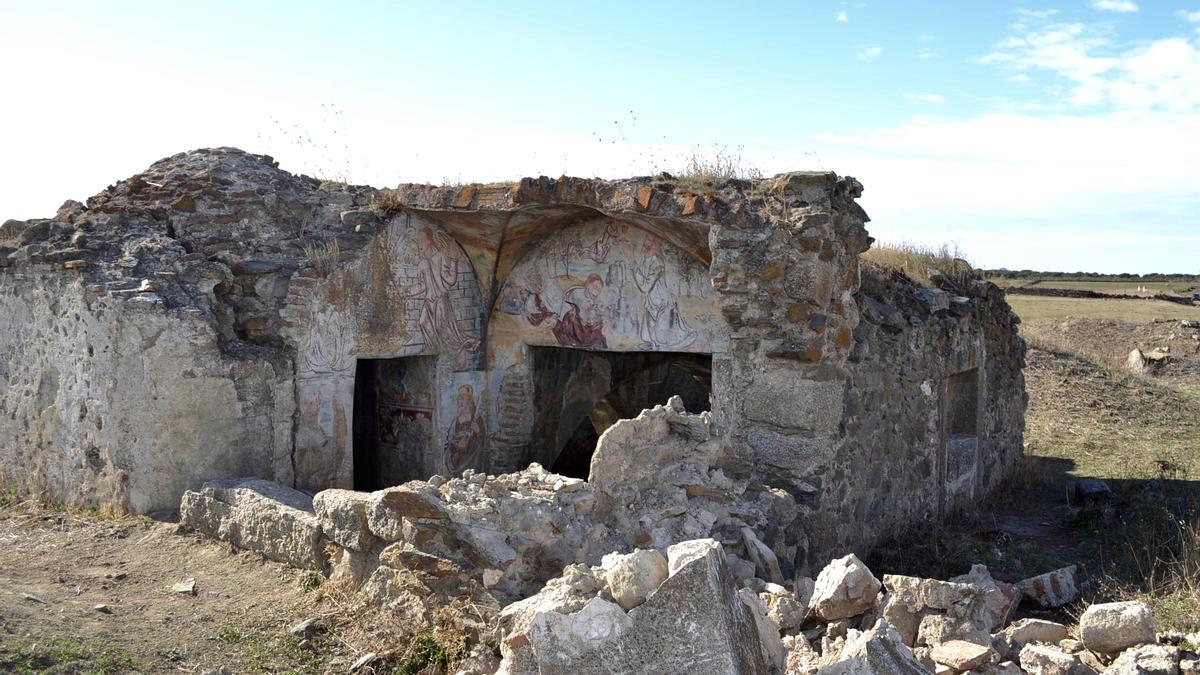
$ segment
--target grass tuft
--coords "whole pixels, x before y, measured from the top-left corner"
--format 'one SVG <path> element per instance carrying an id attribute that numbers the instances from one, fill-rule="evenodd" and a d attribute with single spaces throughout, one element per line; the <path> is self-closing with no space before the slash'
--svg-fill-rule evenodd
<path id="1" fill-rule="evenodd" d="M 888 269 L 899 271 L 922 285 L 933 287 L 932 277 L 939 274 L 948 278 L 957 286 L 964 286 L 976 278 L 976 273 L 955 244 L 944 244 L 939 247 L 926 246 L 910 242 L 888 243 L 876 242 L 869 250 L 861 255 L 861 259 Z"/>

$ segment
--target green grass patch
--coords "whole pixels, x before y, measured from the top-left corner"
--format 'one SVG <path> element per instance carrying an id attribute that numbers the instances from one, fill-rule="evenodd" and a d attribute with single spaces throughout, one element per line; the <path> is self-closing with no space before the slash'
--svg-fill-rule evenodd
<path id="1" fill-rule="evenodd" d="M 82 675 L 111 675 L 134 672 L 150 672 L 127 651 L 121 648 L 94 640 L 38 639 L 26 639 L 12 644 L 5 653 L 0 653 L 0 671 L 20 675 L 49 672 L 64 673 L 78 673 Z"/>
<path id="2" fill-rule="evenodd" d="M 440 672 L 447 672 L 450 662 L 450 655 L 444 646 L 440 644 L 432 633 L 423 633 L 415 637 L 406 655 L 393 671 L 394 675 L 414 675 L 431 666 L 435 666 Z"/>
<path id="3" fill-rule="evenodd" d="M 289 634 L 272 631 L 263 631 L 229 625 L 223 625 L 218 630 L 214 638 L 240 654 L 241 668 L 247 668 L 246 672 L 261 673 L 273 673 L 284 672 L 306 675 L 326 672 L 325 664 L 314 652 L 303 645 L 301 640 Z"/>

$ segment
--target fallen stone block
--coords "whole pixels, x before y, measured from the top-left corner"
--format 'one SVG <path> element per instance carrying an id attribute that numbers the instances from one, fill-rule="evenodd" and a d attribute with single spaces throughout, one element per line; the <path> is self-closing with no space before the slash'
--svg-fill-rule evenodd
<path id="1" fill-rule="evenodd" d="M 989 662 L 993 656 L 993 652 L 990 647 L 970 642 L 958 640 L 951 640 L 932 647 L 930 655 L 935 663 L 947 666 L 957 671 L 973 670 Z"/>
<path id="2" fill-rule="evenodd" d="M 1017 584 L 1017 588 L 1024 597 L 1031 598 L 1044 608 L 1057 608 L 1074 601 L 1078 596 L 1078 590 L 1076 582 L 1076 566 L 1073 565 L 1023 580 Z"/>
<path id="3" fill-rule="evenodd" d="M 1030 643 L 1039 643 L 1053 645 L 1057 645 L 1067 638 L 1068 630 L 1066 626 L 1058 623 L 1040 619 L 1027 618 L 1020 620 L 1005 628 L 1002 633 L 1012 642 L 1016 649 L 1020 649 Z"/>
<path id="4" fill-rule="evenodd" d="M 181 523 L 214 538 L 226 541 L 238 548 L 255 551 L 270 559 L 304 569 L 324 569 L 326 565 L 321 523 L 313 512 L 311 496 L 269 481 L 258 479 L 228 479 L 206 483 L 199 491 L 189 491 L 184 494 L 180 509 Z"/>
<path id="5" fill-rule="evenodd" d="M 1141 602 L 1130 601 L 1090 605 L 1080 618 L 1080 636 L 1087 649 L 1104 654 L 1115 654 L 1125 649 L 1142 644 L 1150 644 L 1155 642 L 1155 627 L 1153 614 L 1148 606 Z"/>
<path id="6" fill-rule="evenodd" d="M 817 616 L 826 621 L 852 617 L 862 614 L 874 607 L 882 585 L 853 553 L 842 558 L 832 561 L 822 569 L 816 580 L 814 591 L 810 606 Z"/>
<path id="7" fill-rule="evenodd" d="M 1029 675 L 1095 675 L 1096 671 L 1082 662 L 1078 656 L 1066 653 L 1055 646 L 1030 644 L 1021 649 L 1019 661 L 1021 668 Z"/>
<path id="8" fill-rule="evenodd" d="M 1005 613 L 1005 597 L 995 585 L 986 586 L 897 575 L 884 575 L 885 592 L 881 616 L 900 633 L 905 643 L 911 646 L 932 644 L 964 635 L 975 635 L 974 641 L 978 641 L 977 634 L 989 632 L 998 615 Z M 926 623 L 926 637 L 921 639 L 921 625 Z"/>
<path id="9" fill-rule="evenodd" d="M 366 551 L 371 549 L 377 539 L 372 533 L 368 524 L 367 511 L 370 493 L 339 489 L 332 489 L 319 492 L 313 497 L 313 507 L 315 514 L 321 523 L 323 534 L 343 547 L 359 551 Z"/>

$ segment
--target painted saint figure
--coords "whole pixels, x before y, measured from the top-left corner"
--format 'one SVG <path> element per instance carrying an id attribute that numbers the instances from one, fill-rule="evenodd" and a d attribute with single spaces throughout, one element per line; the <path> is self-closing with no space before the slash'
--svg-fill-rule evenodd
<path id="1" fill-rule="evenodd" d="M 652 234 L 646 234 L 639 256 L 634 256 L 629 246 L 623 247 L 632 267 L 632 276 L 635 284 L 643 294 L 639 336 L 647 346 L 658 351 L 668 351 L 688 346 L 695 338 L 695 331 L 689 327 L 680 312 L 676 293 L 671 290 L 666 277 L 667 261 L 662 239 Z"/>
<path id="2" fill-rule="evenodd" d="M 481 452 L 485 437 L 485 433 L 483 423 L 478 416 L 473 387 L 469 383 L 458 386 L 456 402 L 456 413 L 449 426 L 444 453 L 444 463 L 446 472 L 451 475 L 457 475 L 468 468 L 472 468 Z"/>

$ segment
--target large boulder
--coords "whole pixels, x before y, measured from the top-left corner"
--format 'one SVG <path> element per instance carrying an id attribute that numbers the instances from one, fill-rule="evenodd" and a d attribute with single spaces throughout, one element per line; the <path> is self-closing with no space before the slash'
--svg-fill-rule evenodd
<path id="1" fill-rule="evenodd" d="M 1145 603 L 1134 601 L 1097 604 L 1088 607 L 1080 618 L 1080 636 L 1085 646 L 1093 651 L 1105 654 L 1114 654 L 1130 647 L 1155 642 L 1155 627 L 1153 613 Z"/>
<path id="2" fill-rule="evenodd" d="M 199 491 L 187 491 L 181 500 L 180 517 L 183 524 L 214 538 L 229 542 L 236 547 L 258 552 L 270 559 L 304 569 L 325 569 L 326 565 L 321 524 L 313 512 L 312 499 L 306 494 L 270 481 L 258 479 L 226 479 L 205 483 Z"/>
<path id="3" fill-rule="evenodd" d="M 769 664 L 753 610 L 739 597 L 719 543 L 704 546 L 690 545 L 685 550 L 704 553 L 690 556 L 641 604 L 627 613 L 617 604 L 598 596 L 590 599 L 582 609 L 571 611 L 547 611 L 536 613 L 524 630 L 517 629 L 505 636 L 502 646 L 504 657 L 500 673 L 602 673 L 621 672 L 770 673 L 775 664 Z"/>
<path id="4" fill-rule="evenodd" d="M 842 558 L 836 559 L 825 566 L 817 577 L 810 607 L 817 616 L 826 621 L 832 621 L 856 616 L 864 613 L 874 607 L 881 587 L 879 580 L 875 578 L 867 567 L 853 553 Z"/>

